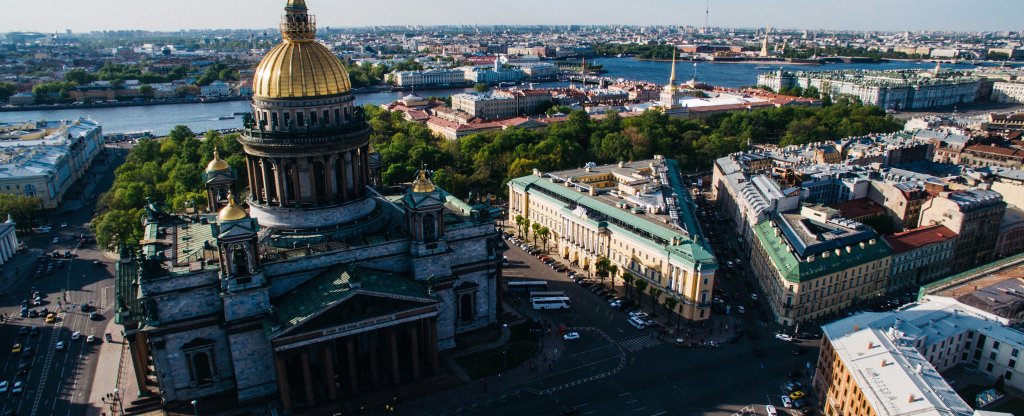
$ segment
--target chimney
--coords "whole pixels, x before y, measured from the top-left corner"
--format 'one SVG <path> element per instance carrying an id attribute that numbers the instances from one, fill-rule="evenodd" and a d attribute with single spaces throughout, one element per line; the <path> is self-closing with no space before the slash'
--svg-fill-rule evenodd
<path id="1" fill-rule="evenodd" d="M 911 394 L 908 398 L 908 403 L 913 403 L 917 400 L 915 396 L 916 395 Z"/>
<path id="2" fill-rule="evenodd" d="M 874 348 L 875 346 L 873 342 L 871 341 L 870 340 L 867 347 L 869 350 Z"/>
<path id="3" fill-rule="evenodd" d="M 883 358 L 881 362 L 881 367 L 885 367 L 889 364 L 887 360 Z"/>

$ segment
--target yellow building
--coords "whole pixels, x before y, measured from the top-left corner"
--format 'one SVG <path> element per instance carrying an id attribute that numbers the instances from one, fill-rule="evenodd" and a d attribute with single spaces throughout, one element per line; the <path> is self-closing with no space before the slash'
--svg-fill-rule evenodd
<path id="1" fill-rule="evenodd" d="M 575 265 L 589 271 L 596 271 L 595 264 L 600 258 L 607 258 L 618 267 L 619 274 L 628 272 L 662 289 L 665 295 L 679 299 L 679 312 L 685 319 L 702 320 L 710 316 L 711 295 L 717 263 L 691 210 L 692 201 L 678 173 L 676 161 L 657 156 L 651 160 L 598 166 L 591 163 L 582 169 L 545 173 L 538 172 L 509 181 L 509 219 L 514 224 L 516 216 L 522 216 L 551 230 L 548 249 Z"/>

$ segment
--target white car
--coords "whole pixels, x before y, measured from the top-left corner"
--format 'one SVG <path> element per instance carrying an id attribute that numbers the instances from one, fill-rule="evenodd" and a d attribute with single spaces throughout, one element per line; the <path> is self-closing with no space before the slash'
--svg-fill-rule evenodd
<path id="1" fill-rule="evenodd" d="M 13 386 L 12 391 L 11 389 L 12 394 L 17 395 L 23 394 L 22 393 L 24 389 L 24 386 L 22 381 L 16 381 Z"/>
<path id="2" fill-rule="evenodd" d="M 60 238 L 56 237 L 52 239 L 52 244 L 59 244 L 60 240 Z"/>
<path id="3" fill-rule="evenodd" d="M 768 416 L 777 416 L 778 412 L 777 414 L 776 408 L 772 405 L 766 405 L 765 409 Z"/>
<path id="4" fill-rule="evenodd" d="M 0 381 L 0 394 L 5 394 L 8 392 L 9 388 L 9 383 L 6 381 Z"/>
<path id="5" fill-rule="evenodd" d="M 578 340 L 580 339 L 580 336 L 578 332 L 569 332 L 563 335 L 563 339 L 567 341 Z"/>
<path id="6" fill-rule="evenodd" d="M 629 324 L 635 327 L 636 329 L 641 330 L 645 328 L 646 326 L 646 322 L 641 318 L 634 316 L 628 319 Z"/>
<path id="7" fill-rule="evenodd" d="M 756 293 L 751 293 L 751 295 L 750 296 L 752 301 L 757 301 L 758 299 L 758 297 Z"/>
<path id="8" fill-rule="evenodd" d="M 59 341 L 55 346 L 55 350 L 58 351 L 63 351 L 65 348 L 65 344 L 63 341 Z"/>
<path id="9" fill-rule="evenodd" d="M 97 338 L 93 335 L 91 335 L 87 337 L 86 342 L 87 343 L 91 344 L 96 342 Z"/>
<path id="10" fill-rule="evenodd" d="M 740 305 L 738 306 L 737 307 L 737 313 L 740 314 L 745 314 L 745 307 L 741 305 Z"/>
<path id="11" fill-rule="evenodd" d="M 776 339 L 781 340 L 787 342 L 792 342 L 793 340 L 792 336 L 782 333 L 778 333 L 774 335 Z"/>
<path id="12" fill-rule="evenodd" d="M 61 228 L 65 228 L 69 225 L 65 222 L 63 224 L 62 222 L 60 226 Z"/>
<path id="13" fill-rule="evenodd" d="M 782 405 L 786 408 L 792 408 L 793 406 L 793 400 L 789 397 L 785 395 L 780 396 L 780 398 Z"/>
<path id="14" fill-rule="evenodd" d="M 78 331 L 76 331 L 71 335 L 71 339 L 73 340 L 77 340 L 80 339 L 81 335 L 82 334 Z"/>
<path id="15" fill-rule="evenodd" d="M 629 315 L 632 318 L 638 318 L 642 320 L 648 318 L 648 314 L 644 312 L 638 311 L 633 311 L 635 312 L 630 312 Z"/>

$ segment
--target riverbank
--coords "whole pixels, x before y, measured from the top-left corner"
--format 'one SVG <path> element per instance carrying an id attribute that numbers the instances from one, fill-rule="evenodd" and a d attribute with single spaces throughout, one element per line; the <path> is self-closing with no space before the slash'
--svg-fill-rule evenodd
<path id="1" fill-rule="evenodd" d="M 47 105 L 17 106 L 13 107 L 9 106 L 0 107 L 0 112 L 39 111 L 76 109 L 106 108 L 123 107 L 155 106 L 164 105 L 189 104 L 214 103 L 236 101 L 248 101 L 252 97 L 240 96 L 213 98 L 198 100 L 199 99 L 156 100 L 137 102 L 109 102 L 82 104 L 61 104 Z"/>

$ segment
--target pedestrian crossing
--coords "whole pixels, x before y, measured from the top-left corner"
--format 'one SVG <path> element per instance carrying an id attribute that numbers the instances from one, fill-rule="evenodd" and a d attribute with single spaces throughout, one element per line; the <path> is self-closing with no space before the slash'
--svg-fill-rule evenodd
<path id="1" fill-rule="evenodd" d="M 639 336 L 619 341 L 619 345 L 623 348 L 631 352 L 640 351 L 660 345 L 661 341 L 649 335 L 642 335 Z"/>

